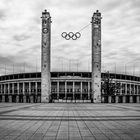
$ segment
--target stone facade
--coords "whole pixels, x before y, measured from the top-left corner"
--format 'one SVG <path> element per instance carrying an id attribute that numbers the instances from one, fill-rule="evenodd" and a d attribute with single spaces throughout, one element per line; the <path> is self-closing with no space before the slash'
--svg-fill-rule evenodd
<path id="1" fill-rule="evenodd" d="M 41 84 L 42 82 L 41 87 L 41 102 L 50 102 L 50 84 L 51 86 L 50 81 L 50 64 L 51 60 L 50 62 L 51 46 L 50 48 L 51 44 L 50 45 L 51 41 L 51 20 L 50 13 L 45 10 L 46 11 L 42 12 L 42 18 L 41 16 L 42 20 L 42 51 L 41 68 Z"/>
<path id="2" fill-rule="evenodd" d="M 91 76 L 92 74 L 88 72 L 51 72 L 51 97 L 53 102 L 91 102 L 92 86 L 92 80 Z M 41 101 L 41 73 L 20 73 L 22 74 L 18 74 L 10 75 L 0 76 L 0 102 L 27 103 L 40 103 Z M 102 88 L 102 103 L 140 103 L 140 77 L 138 77 L 127 75 L 112 74 L 110 75 L 115 78 L 113 78 L 114 82 L 116 81 L 120 83 L 120 85 L 125 85 L 120 87 L 120 90 L 117 91 L 116 94 L 112 95 L 107 95 Z M 102 73 L 102 77 L 103 76 L 107 73 Z"/>
<path id="3" fill-rule="evenodd" d="M 101 102 L 101 13 L 98 12 L 98 10 L 93 14 L 92 21 L 92 99 L 94 103 L 99 102 Z"/>

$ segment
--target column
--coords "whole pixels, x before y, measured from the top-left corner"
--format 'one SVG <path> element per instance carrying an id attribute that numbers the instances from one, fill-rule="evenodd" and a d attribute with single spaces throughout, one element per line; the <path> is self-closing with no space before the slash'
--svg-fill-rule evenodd
<path id="1" fill-rule="evenodd" d="M 101 103 L 101 14 L 98 10 L 93 14 L 92 21 L 92 49 L 92 80 L 91 78 L 92 82 L 92 97 L 91 102 L 97 103 Z"/>
<path id="2" fill-rule="evenodd" d="M 104 103 L 105 103 L 105 97 L 103 95 L 101 98 L 101 102 Z"/>
<path id="3" fill-rule="evenodd" d="M 130 95 L 130 100 L 129 98 L 131 104 L 132 102 L 133 104 L 133 95 Z"/>
<path id="4" fill-rule="evenodd" d="M 119 101 L 119 96 L 117 94 L 115 97 L 115 103 L 118 103 Z"/>
<path id="5" fill-rule="evenodd" d="M 2 95 L 2 85 L 0 83 L 0 92 Z"/>
<path id="6" fill-rule="evenodd" d="M 37 82 L 35 82 L 35 102 L 37 103 L 38 102 L 38 98 L 37 87 Z"/>
<path id="7" fill-rule="evenodd" d="M 57 81 L 57 98 L 59 101 L 59 81 Z"/>
<path id="8" fill-rule="evenodd" d="M 4 94 L 2 96 L 2 102 L 5 102 L 5 86 L 7 85 L 3 84 L 4 92 Z"/>
<path id="9" fill-rule="evenodd" d="M 8 87 L 8 96 L 10 93 L 10 84 L 8 82 L 7 86 L 8 85 L 7 89 Z"/>
<path id="10" fill-rule="evenodd" d="M 73 80 L 73 100 L 75 100 L 75 82 Z"/>
<path id="11" fill-rule="evenodd" d="M 23 82 L 23 87 L 22 92 L 23 90 L 23 95 L 25 95 L 25 82 Z"/>
<path id="12" fill-rule="evenodd" d="M 12 84 L 8 83 L 8 94 L 9 102 L 12 103 L 12 94 L 10 90 L 11 89 L 11 85 Z"/>
<path id="13" fill-rule="evenodd" d="M 134 91 L 133 95 L 137 94 L 134 92 L 136 92 L 135 88 L 135 84 L 133 85 L 134 87 Z"/>
<path id="14" fill-rule="evenodd" d="M 67 101 L 67 81 L 65 81 L 65 97 Z"/>
<path id="15" fill-rule="evenodd" d="M 16 102 L 16 96 L 14 90 L 14 83 L 12 83 L 12 90 L 13 102 Z"/>
<path id="16" fill-rule="evenodd" d="M 23 102 L 26 103 L 26 99 L 25 88 L 25 82 L 23 82 Z"/>
<path id="17" fill-rule="evenodd" d="M 130 96 L 132 94 L 131 87 L 131 82 L 130 85 Z"/>
<path id="18" fill-rule="evenodd" d="M 121 86 L 120 91 L 120 95 L 122 95 L 122 89 L 123 91 L 122 83 L 120 83 L 120 88 Z"/>
<path id="19" fill-rule="evenodd" d="M 14 83 L 12 83 L 12 94 L 16 94 L 14 92 Z"/>
<path id="20" fill-rule="evenodd" d="M 6 94 L 6 84 L 4 84 L 4 94 Z"/>
<path id="21" fill-rule="evenodd" d="M 80 89 L 81 87 L 80 92 L 81 90 L 80 95 L 80 100 L 82 100 L 82 88 L 83 90 L 82 85 L 82 81 L 80 84 Z"/>
<path id="22" fill-rule="evenodd" d="M 12 102 L 12 95 L 10 94 L 8 95 L 9 101 L 11 104 Z"/>
<path id="23" fill-rule="evenodd" d="M 0 83 L 0 95 L 2 95 L 2 85 Z M 2 102 L 2 98 L 0 101 L 1 102 Z"/>
<path id="24" fill-rule="evenodd" d="M 109 96 L 108 97 L 108 103 L 111 103 L 111 98 L 113 97 Z"/>
<path id="25" fill-rule="evenodd" d="M 37 82 L 35 82 L 35 93 L 37 96 Z"/>
<path id="26" fill-rule="evenodd" d="M 90 82 L 88 80 L 88 101 L 90 98 Z"/>
<path id="27" fill-rule="evenodd" d="M 16 103 L 19 103 L 19 83 L 17 83 L 17 92 L 16 99 Z"/>
<path id="28" fill-rule="evenodd" d="M 51 97 L 50 86 L 51 88 L 51 76 L 50 74 L 51 62 L 50 58 L 51 60 L 51 19 L 50 14 L 46 9 L 43 13 L 42 11 L 42 18 L 41 16 L 42 20 L 42 49 L 41 58 L 42 56 L 41 61 L 41 102 L 52 102 Z"/>
<path id="29" fill-rule="evenodd" d="M 136 103 L 140 103 L 140 96 L 138 94 L 136 98 Z"/>
<path id="30" fill-rule="evenodd" d="M 31 95 L 31 82 L 29 80 L 29 95 Z"/>
<path id="31" fill-rule="evenodd" d="M 30 92 L 30 96 L 29 94 L 30 98 L 30 103 L 33 103 L 33 95 L 31 89 L 32 91 L 32 82 L 29 82 Z"/>
<path id="32" fill-rule="evenodd" d="M 40 93 L 39 95 L 37 90 L 37 102 L 40 103 L 41 102 L 41 98 Z M 39 82 L 37 82 L 37 89 L 38 91 L 39 83 Z"/>
<path id="33" fill-rule="evenodd" d="M 19 96 L 19 83 L 17 83 L 17 92 Z"/>
<path id="34" fill-rule="evenodd" d="M 125 95 L 127 95 L 127 82 L 125 85 Z"/>
<path id="35" fill-rule="evenodd" d="M 123 103 L 126 103 L 126 97 L 127 96 L 123 95 Z"/>
<path id="36" fill-rule="evenodd" d="M 5 95 L 2 95 L 2 102 L 5 102 Z"/>

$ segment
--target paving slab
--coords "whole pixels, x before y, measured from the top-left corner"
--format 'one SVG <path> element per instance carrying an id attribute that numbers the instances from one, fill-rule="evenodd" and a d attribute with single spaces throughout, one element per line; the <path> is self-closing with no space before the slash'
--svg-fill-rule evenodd
<path id="1" fill-rule="evenodd" d="M 0 103 L 0 140 L 63 140 L 61 139 L 68 140 L 110 140 L 140 140 L 140 104 L 107 104 L 75 103 L 61 103 L 43 104 L 39 103 L 35 104 L 15 103 Z"/>

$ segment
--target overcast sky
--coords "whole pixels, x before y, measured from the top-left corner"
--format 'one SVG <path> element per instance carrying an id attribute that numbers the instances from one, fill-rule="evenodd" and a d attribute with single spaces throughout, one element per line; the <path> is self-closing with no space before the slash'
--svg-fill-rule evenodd
<path id="1" fill-rule="evenodd" d="M 40 71 L 40 67 L 41 63 L 40 59 L 41 55 L 41 14 L 46 8 L 50 13 L 52 18 L 51 49 L 51 71 L 91 71 L 91 26 L 90 24 L 93 13 L 98 9 L 102 14 L 102 71 L 109 70 L 114 71 L 116 66 L 116 72 L 128 72 L 132 74 L 136 73 L 140 73 L 140 62 L 139 64 L 140 56 L 140 0 L 0 0 L 0 69 L 0 73 L 3 74 L 10 72 L 16 71 L 20 72 L 35 71 Z M 88 24 L 90 25 L 81 32 L 81 38 L 75 41 L 71 40 L 66 40 L 61 37 L 61 33 L 64 31 L 68 32 L 71 31 L 76 32 Z"/>

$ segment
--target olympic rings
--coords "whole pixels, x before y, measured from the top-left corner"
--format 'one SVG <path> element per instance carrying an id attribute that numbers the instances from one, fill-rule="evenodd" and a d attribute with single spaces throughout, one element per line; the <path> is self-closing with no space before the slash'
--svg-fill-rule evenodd
<path id="1" fill-rule="evenodd" d="M 81 36 L 80 32 L 76 32 L 75 35 L 73 32 L 69 32 L 69 33 L 64 32 L 60 35 L 67 40 L 71 40 L 69 39 L 75 40 L 81 37 Z"/>

